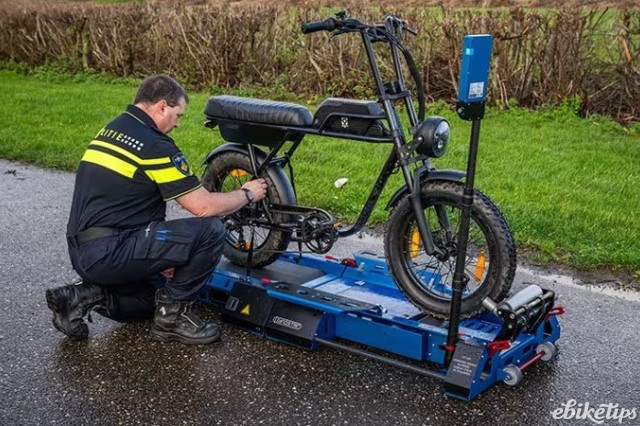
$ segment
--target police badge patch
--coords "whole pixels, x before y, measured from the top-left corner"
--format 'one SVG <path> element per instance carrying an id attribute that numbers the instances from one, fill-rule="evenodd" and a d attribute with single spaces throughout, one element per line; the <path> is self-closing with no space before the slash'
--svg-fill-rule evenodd
<path id="1" fill-rule="evenodd" d="M 191 172 L 188 164 L 186 159 L 182 153 L 178 151 L 171 159 L 172 162 L 176 168 L 186 176 L 190 176 Z"/>

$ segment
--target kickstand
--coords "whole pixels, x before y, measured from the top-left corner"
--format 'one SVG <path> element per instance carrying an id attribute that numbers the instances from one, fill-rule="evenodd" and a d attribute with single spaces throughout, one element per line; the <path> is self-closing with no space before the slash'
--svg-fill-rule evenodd
<path id="1" fill-rule="evenodd" d="M 255 225 L 251 224 L 251 233 L 250 244 L 247 261 L 246 273 L 247 281 L 250 282 L 252 265 L 253 259 L 254 245 L 255 229 Z M 256 208 L 254 203 L 252 208 Z"/>
<path id="2" fill-rule="evenodd" d="M 300 259 L 302 256 L 302 242 L 300 241 L 297 242 L 298 248 L 298 253 Z"/>

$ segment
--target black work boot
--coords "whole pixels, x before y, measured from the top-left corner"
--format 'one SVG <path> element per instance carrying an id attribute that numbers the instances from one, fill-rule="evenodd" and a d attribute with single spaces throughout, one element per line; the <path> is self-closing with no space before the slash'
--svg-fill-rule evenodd
<path id="1" fill-rule="evenodd" d="M 190 310 L 193 303 L 192 301 L 170 299 L 161 288 L 156 294 L 156 307 L 154 321 L 150 333 L 151 338 L 158 341 L 170 341 L 174 340 L 187 344 L 207 344 L 218 340 L 221 335 L 221 329 L 216 323 L 206 323 Z"/>
<path id="2" fill-rule="evenodd" d="M 46 298 L 48 307 L 54 312 L 53 323 L 55 328 L 69 337 L 74 340 L 80 340 L 88 337 L 88 328 L 83 319 L 89 312 L 90 310 L 102 305 L 105 301 L 106 295 L 103 289 L 93 284 L 80 282 L 79 283 L 46 290 Z"/>

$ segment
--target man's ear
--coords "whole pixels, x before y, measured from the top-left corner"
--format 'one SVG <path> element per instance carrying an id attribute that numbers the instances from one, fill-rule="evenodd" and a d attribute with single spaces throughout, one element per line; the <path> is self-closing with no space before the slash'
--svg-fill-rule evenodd
<path id="1" fill-rule="evenodd" d="M 165 112 L 168 105 L 167 101 L 164 98 L 157 103 L 158 110 L 163 113 Z"/>

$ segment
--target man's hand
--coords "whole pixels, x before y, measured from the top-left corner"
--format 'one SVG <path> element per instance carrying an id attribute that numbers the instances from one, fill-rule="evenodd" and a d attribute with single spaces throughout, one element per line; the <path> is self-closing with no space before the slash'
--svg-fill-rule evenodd
<path id="1" fill-rule="evenodd" d="M 267 187 L 268 187 L 267 183 L 265 179 L 260 178 L 260 179 L 251 180 L 243 185 L 242 187 L 251 191 L 253 195 L 254 201 L 259 201 L 263 199 L 266 195 Z"/>
<path id="2" fill-rule="evenodd" d="M 209 192 L 203 187 L 201 187 L 177 198 L 177 202 L 185 209 L 191 213 L 199 217 L 224 216 L 237 211 L 247 205 L 247 197 L 244 191 L 238 190 L 227 192 Z M 252 191 L 254 201 L 260 201 L 266 196 L 267 184 L 265 179 L 257 179 L 245 183 L 242 187 Z"/>
<path id="3" fill-rule="evenodd" d="M 161 272 L 161 276 L 162 275 L 166 278 L 173 278 L 175 270 L 174 266 Z"/>

